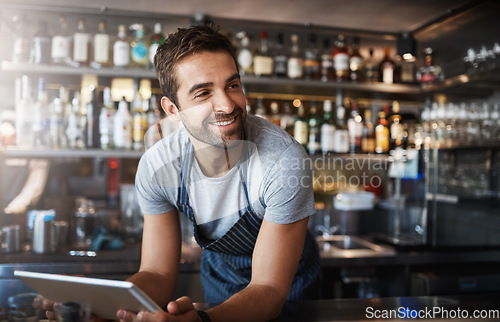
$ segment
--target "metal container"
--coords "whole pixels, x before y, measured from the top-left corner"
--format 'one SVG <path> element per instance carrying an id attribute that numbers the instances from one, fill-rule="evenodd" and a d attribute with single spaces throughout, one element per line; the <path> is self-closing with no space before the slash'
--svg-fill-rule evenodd
<path id="1" fill-rule="evenodd" d="M 20 225 L 9 225 L 11 226 L 6 226 L 1 229 L 0 234 L 0 239 L 1 251 L 4 253 L 15 253 L 21 251 L 21 230 Z"/>

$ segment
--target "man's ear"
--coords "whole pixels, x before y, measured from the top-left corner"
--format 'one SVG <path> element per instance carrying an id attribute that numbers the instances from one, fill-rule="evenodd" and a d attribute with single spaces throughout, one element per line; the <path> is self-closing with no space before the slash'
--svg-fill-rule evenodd
<path id="1" fill-rule="evenodd" d="M 179 111 L 177 107 L 168 97 L 164 96 L 161 99 L 161 104 L 162 108 L 169 118 L 175 121 L 180 121 Z"/>

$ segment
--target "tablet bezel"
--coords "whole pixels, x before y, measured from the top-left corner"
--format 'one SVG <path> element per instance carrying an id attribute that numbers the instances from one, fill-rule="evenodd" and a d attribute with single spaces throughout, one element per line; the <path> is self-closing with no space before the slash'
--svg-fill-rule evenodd
<path id="1" fill-rule="evenodd" d="M 116 320 L 116 312 L 120 309 L 125 309 L 134 312 L 144 311 L 157 312 L 162 310 L 155 302 L 133 283 L 125 281 L 55 274 L 15 270 L 14 276 L 36 291 L 44 297 L 50 300 L 63 303 L 73 301 L 86 303 L 90 306 L 92 313 L 102 318 Z"/>

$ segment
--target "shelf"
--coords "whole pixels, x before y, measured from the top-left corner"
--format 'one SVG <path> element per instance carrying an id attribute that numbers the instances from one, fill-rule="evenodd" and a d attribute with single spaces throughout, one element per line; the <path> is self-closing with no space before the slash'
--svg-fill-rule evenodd
<path id="1" fill-rule="evenodd" d="M 88 149 L 77 150 L 65 149 L 58 149 L 36 148 L 7 147 L 7 148 L 0 149 L 0 153 L 4 155 L 4 157 L 11 158 L 110 158 L 133 159 L 139 159 L 143 153 L 143 151 L 122 150 L 110 150 Z"/>
<path id="2" fill-rule="evenodd" d="M 132 69 L 110 68 L 100 68 L 100 69 L 88 67 L 80 67 L 78 68 L 54 65 L 35 65 L 27 63 L 19 63 L 3 61 L 1 64 L 1 70 L 7 72 L 14 72 L 20 74 L 33 74 L 56 75 L 65 75 L 76 76 L 90 74 L 105 77 L 115 77 L 138 78 L 156 78 L 155 72 L 150 70 Z"/>

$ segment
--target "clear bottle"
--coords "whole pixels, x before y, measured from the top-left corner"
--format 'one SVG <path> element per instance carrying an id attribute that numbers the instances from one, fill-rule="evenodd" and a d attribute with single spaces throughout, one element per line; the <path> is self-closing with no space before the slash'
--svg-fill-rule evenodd
<path id="1" fill-rule="evenodd" d="M 335 126 L 332 113 L 332 102 L 329 100 L 325 100 L 323 103 L 323 122 L 321 126 L 320 131 L 321 142 L 320 144 L 322 153 L 325 154 L 334 153 L 334 135 L 336 127 Z"/>
<path id="2" fill-rule="evenodd" d="M 94 36 L 93 45 L 94 51 L 92 67 L 97 68 L 104 67 L 108 67 L 112 65 L 111 56 L 111 43 L 110 36 L 107 31 L 106 22 L 102 19 L 98 24 L 98 32 Z"/>
<path id="3" fill-rule="evenodd" d="M 321 151 L 320 122 L 318 115 L 317 103 L 314 101 L 311 102 L 309 117 L 308 120 L 308 135 L 307 150 L 310 155 L 315 155 Z"/>
<path id="4" fill-rule="evenodd" d="M 362 118 L 358 111 L 357 101 L 353 100 L 351 103 L 351 114 L 347 121 L 347 125 L 349 134 L 349 153 L 361 153 L 361 141 L 363 129 Z"/>
<path id="5" fill-rule="evenodd" d="M 12 20 L 15 29 L 13 36 L 12 49 L 13 47 L 12 56 L 12 61 L 17 63 L 22 62 L 29 62 L 31 53 L 31 37 L 28 32 L 27 25 L 26 21 L 28 21 L 24 15 L 22 16 L 14 16 Z"/>
<path id="6" fill-rule="evenodd" d="M 384 83 L 389 84 L 397 83 L 397 69 L 395 62 L 391 59 L 390 54 L 390 49 L 387 45 L 384 48 L 384 56 L 382 60 L 379 65 L 379 81 Z"/>
<path id="7" fill-rule="evenodd" d="M 287 73 L 288 78 L 295 79 L 301 79 L 303 76 L 303 60 L 299 44 L 299 38 L 297 34 L 291 34 L 291 48 L 289 58 L 288 60 Z"/>
<path id="8" fill-rule="evenodd" d="M 135 24 L 130 28 L 135 29 L 135 37 L 131 44 L 131 68 L 147 69 L 149 60 L 148 50 L 148 46 L 145 41 L 144 36 L 145 38 L 145 32 L 143 24 Z"/>
<path id="9" fill-rule="evenodd" d="M 113 135 L 114 145 L 116 149 L 131 149 L 132 145 L 132 117 L 129 110 L 128 104 L 124 96 L 118 105 L 118 110 L 115 115 L 113 127 Z"/>
<path id="10" fill-rule="evenodd" d="M 43 20 L 44 21 L 39 21 L 37 29 L 34 34 L 32 39 L 31 62 L 36 65 L 41 65 L 50 64 L 51 58 L 51 39 L 48 32 L 48 26 L 47 21 Z"/>
<path id="11" fill-rule="evenodd" d="M 59 97 L 55 97 L 50 107 L 50 123 L 49 127 L 50 147 L 53 148 L 64 148 L 67 146 L 66 141 L 66 136 L 64 135 L 65 123 L 65 110 L 64 101 Z"/>
<path id="12" fill-rule="evenodd" d="M 347 127 L 345 123 L 345 109 L 343 101 L 343 95 L 339 89 L 336 97 L 337 121 L 337 126 L 334 135 L 334 153 L 349 153 L 349 135 Z"/>
<path id="13" fill-rule="evenodd" d="M 103 91 L 103 104 L 100 111 L 99 120 L 99 130 L 100 144 L 100 148 L 104 150 L 109 150 L 113 148 L 113 119 L 116 112 L 113 103 L 111 95 L 111 89 L 107 86 Z"/>
<path id="14" fill-rule="evenodd" d="M 306 48 L 304 52 L 304 78 L 308 80 L 319 80 L 321 76 L 321 71 L 320 54 L 319 50 L 317 46 L 317 41 L 316 34 L 312 33 L 308 35 L 308 43 Z"/>
<path id="15" fill-rule="evenodd" d="M 237 56 L 237 60 L 239 67 L 239 73 L 242 75 L 252 75 L 253 71 L 253 56 L 250 50 L 249 51 L 250 40 L 246 32 L 241 31 L 236 35 L 240 42 L 240 46 L 239 51 Z"/>
<path id="16" fill-rule="evenodd" d="M 370 109 L 366 109 L 364 112 L 364 120 L 362 136 L 361 143 L 361 153 L 371 154 L 375 152 L 375 130 L 374 125 L 372 121 L 372 114 Z"/>
<path id="17" fill-rule="evenodd" d="M 146 111 L 147 129 L 145 135 L 145 147 L 148 148 L 161 139 L 160 131 L 158 129 L 157 124 L 161 121 L 162 115 L 159 106 L 158 99 L 155 93 L 151 95 L 150 101 L 148 110 Z"/>
<path id="18" fill-rule="evenodd" d="M 267 32 L 261 30 L 260 35 L 261 44 L 260 49 L 254 56 L 253 61 L 254 74 L 257 76 L 271 76 L 273 72 L 273 59 L 269 52 L 268 45 L 268 39 Z"/>
<path id="19" fill-rule="evenodd" d="M 137 151 L 144 150 L 144 135 L 147 129 L 147 121 L 145 112 L 143 106 L 143 100 L 141 94 L 137 92 L 133 105 L 134 111 L 132 119 L 132 148 Z"/>
<path id="20" fill-rule="evenodd" d="M 28 146 L 32 146 L 34 141 L 34 137 L 32 129 L 34 112 L 33 99 L 31 88 L 31 81 L 28 75 L 22 75 L 20 83 L 21 83 L 20 96 L 19 100 L 16 104 L 15 109 L 16 121 L 15 119 L 16 137 L 16 145 L 25 147 Z"/>
<path id="21" fill-rule="evenodd" d="M 51 56 L 52 64 L 58 65 L 67 66 L 71 65 L 71 37 L 68 31 L 67 19 L 63 16 L 59 17 L 60 28 L 56 34 L 52 38 L 51 52 Z"/>
<path id="22" fill-rule="evenodd" d="M 349 80 L 349 56 L 345 41 L 344 35 L 340 34 L 337 39 L 334 50 L 333 55 L 333 61 L 335 73 L 335 80 L 338 82 Z"/>
<path id="23" fill-rule="evenodd" d="M 444 74 L 440 66 L 434 64 L 433 57 L 433 52 L 432 48 L 427 48 L 424 50 L 425 56 L 425 61 L 424 66 L 420 67 L 417 72 L 416 77 L 418 82 L 424 84 L 428 84 L 440 82 L 444 81 Z"/>
<path id="24" fill-rule="evenodd" d="M 270 104 L 270 108 L 271 112 L 268 119 L 269 119 L 269 121 L 279 126 L 281 126 L 281 119 L 282 117 L 280 113 L 278 101 L 272 101 Z"/>
<path id="25" fill-rule="evenodd" d="M 275 54 L 273 58 L 273 76 L 281 78 L 287 77 L 288 59 L 284 46 L 284 39 L 282 33 L 278 33 L 277 36 L 276 43 Z"/>
<path id="26" fill-rule="evenodd" d="M 76 33 L 73 36 L 73 61 L 75 64 L 75 66 L 87 66 L 90 64 L 92 51 L 91 48 L 91 37 L 90 33 L 86 29 L 86 24 L 85 19 L 81 18 L 78 22 L 77 29 Z"/>
<path id="27" fill-rule="evenodd" d="M 68 143 L 68 147 L 71 149 L 81 149 L 85 148 L 84 131 L 84 127 L 81 125 L 84 124 L 85 117 L 81 115 L 80 96 L 80 92 L 76 91 L 72 100 L 72 107 L 67 117 L 66 135 Z"/>
<path id="28" fill-rule="evenodd" d="M 323 42 L 323 50 L 321 54 L 321 81 L 324 82 L 332 81 L 334 78 L 333 57 L 332 50 L 330 47 L 330 42 L 328 38 L 325 38 Z"/>
<path id="29" fill-rule="evenodd" d="M 125 25 L 122 24 L 118 26 L 118 31 L 117 38 L 113 45 L 113 66 L 121 68 L 128 68 L 130 65 L 130 43 L 127 38 L 126 29 Z"/>
<path id="30" fill-rule="evenodd" d="M 154 24 L 153 35 L 151 36 L 148 53 L 149 51 L 149 62 L 152 70 L 156 69 L 155 68 L 154 63 L 154 58 L 157 50 L 160 45 L 164 43 L 165 39 L 165 37 L 162 31 L 162 28 L 161 23 L 156 23 Z"/>
<path id="31" fill-rule="evenodd" d="M 38 90 L 37 99 L 34 105 L 34 113 L 32 129 L 34 138 L 33 145 L 43 147 L 48 147 L 49 143 L 49 110 L 47 94 L 45 87 L 45 81 L 43 77 L 40 77 L 38 81 Z"/>
<path id="32" fill-rule="evenodd" d="M 297 115 L 296 119 L 294 123 L 294 128 L 293 133 L 295 140 L 306 148 L 307 148 L 308 136 L 308 123 L 306 118 L 304 105 L 298 100 L 294 101 L 294 105 L 297 109 Z"/>
<path id="33" fill-rule="evenodd" d="M 364 65 L 364 60 L 360 53 L 359 48 L 359 44 L 360 40 L 359 37 L 354 37 L 352 43 L 352 51 L 349 59 L 350 79 L 355 82 L 364 82 L 364 75 L 363 71 Z"/>
<path id="34" fill-rule="evenodd" d="M 368 58 L 364 67 L 364 71 L 365 81 L 370 83 L 377 82 L 379 81 L 378 68 L 377 64 L 374 59 L 373 55 L 374 51 L 372 47 L 369 50 L 369 58 Z"/>

